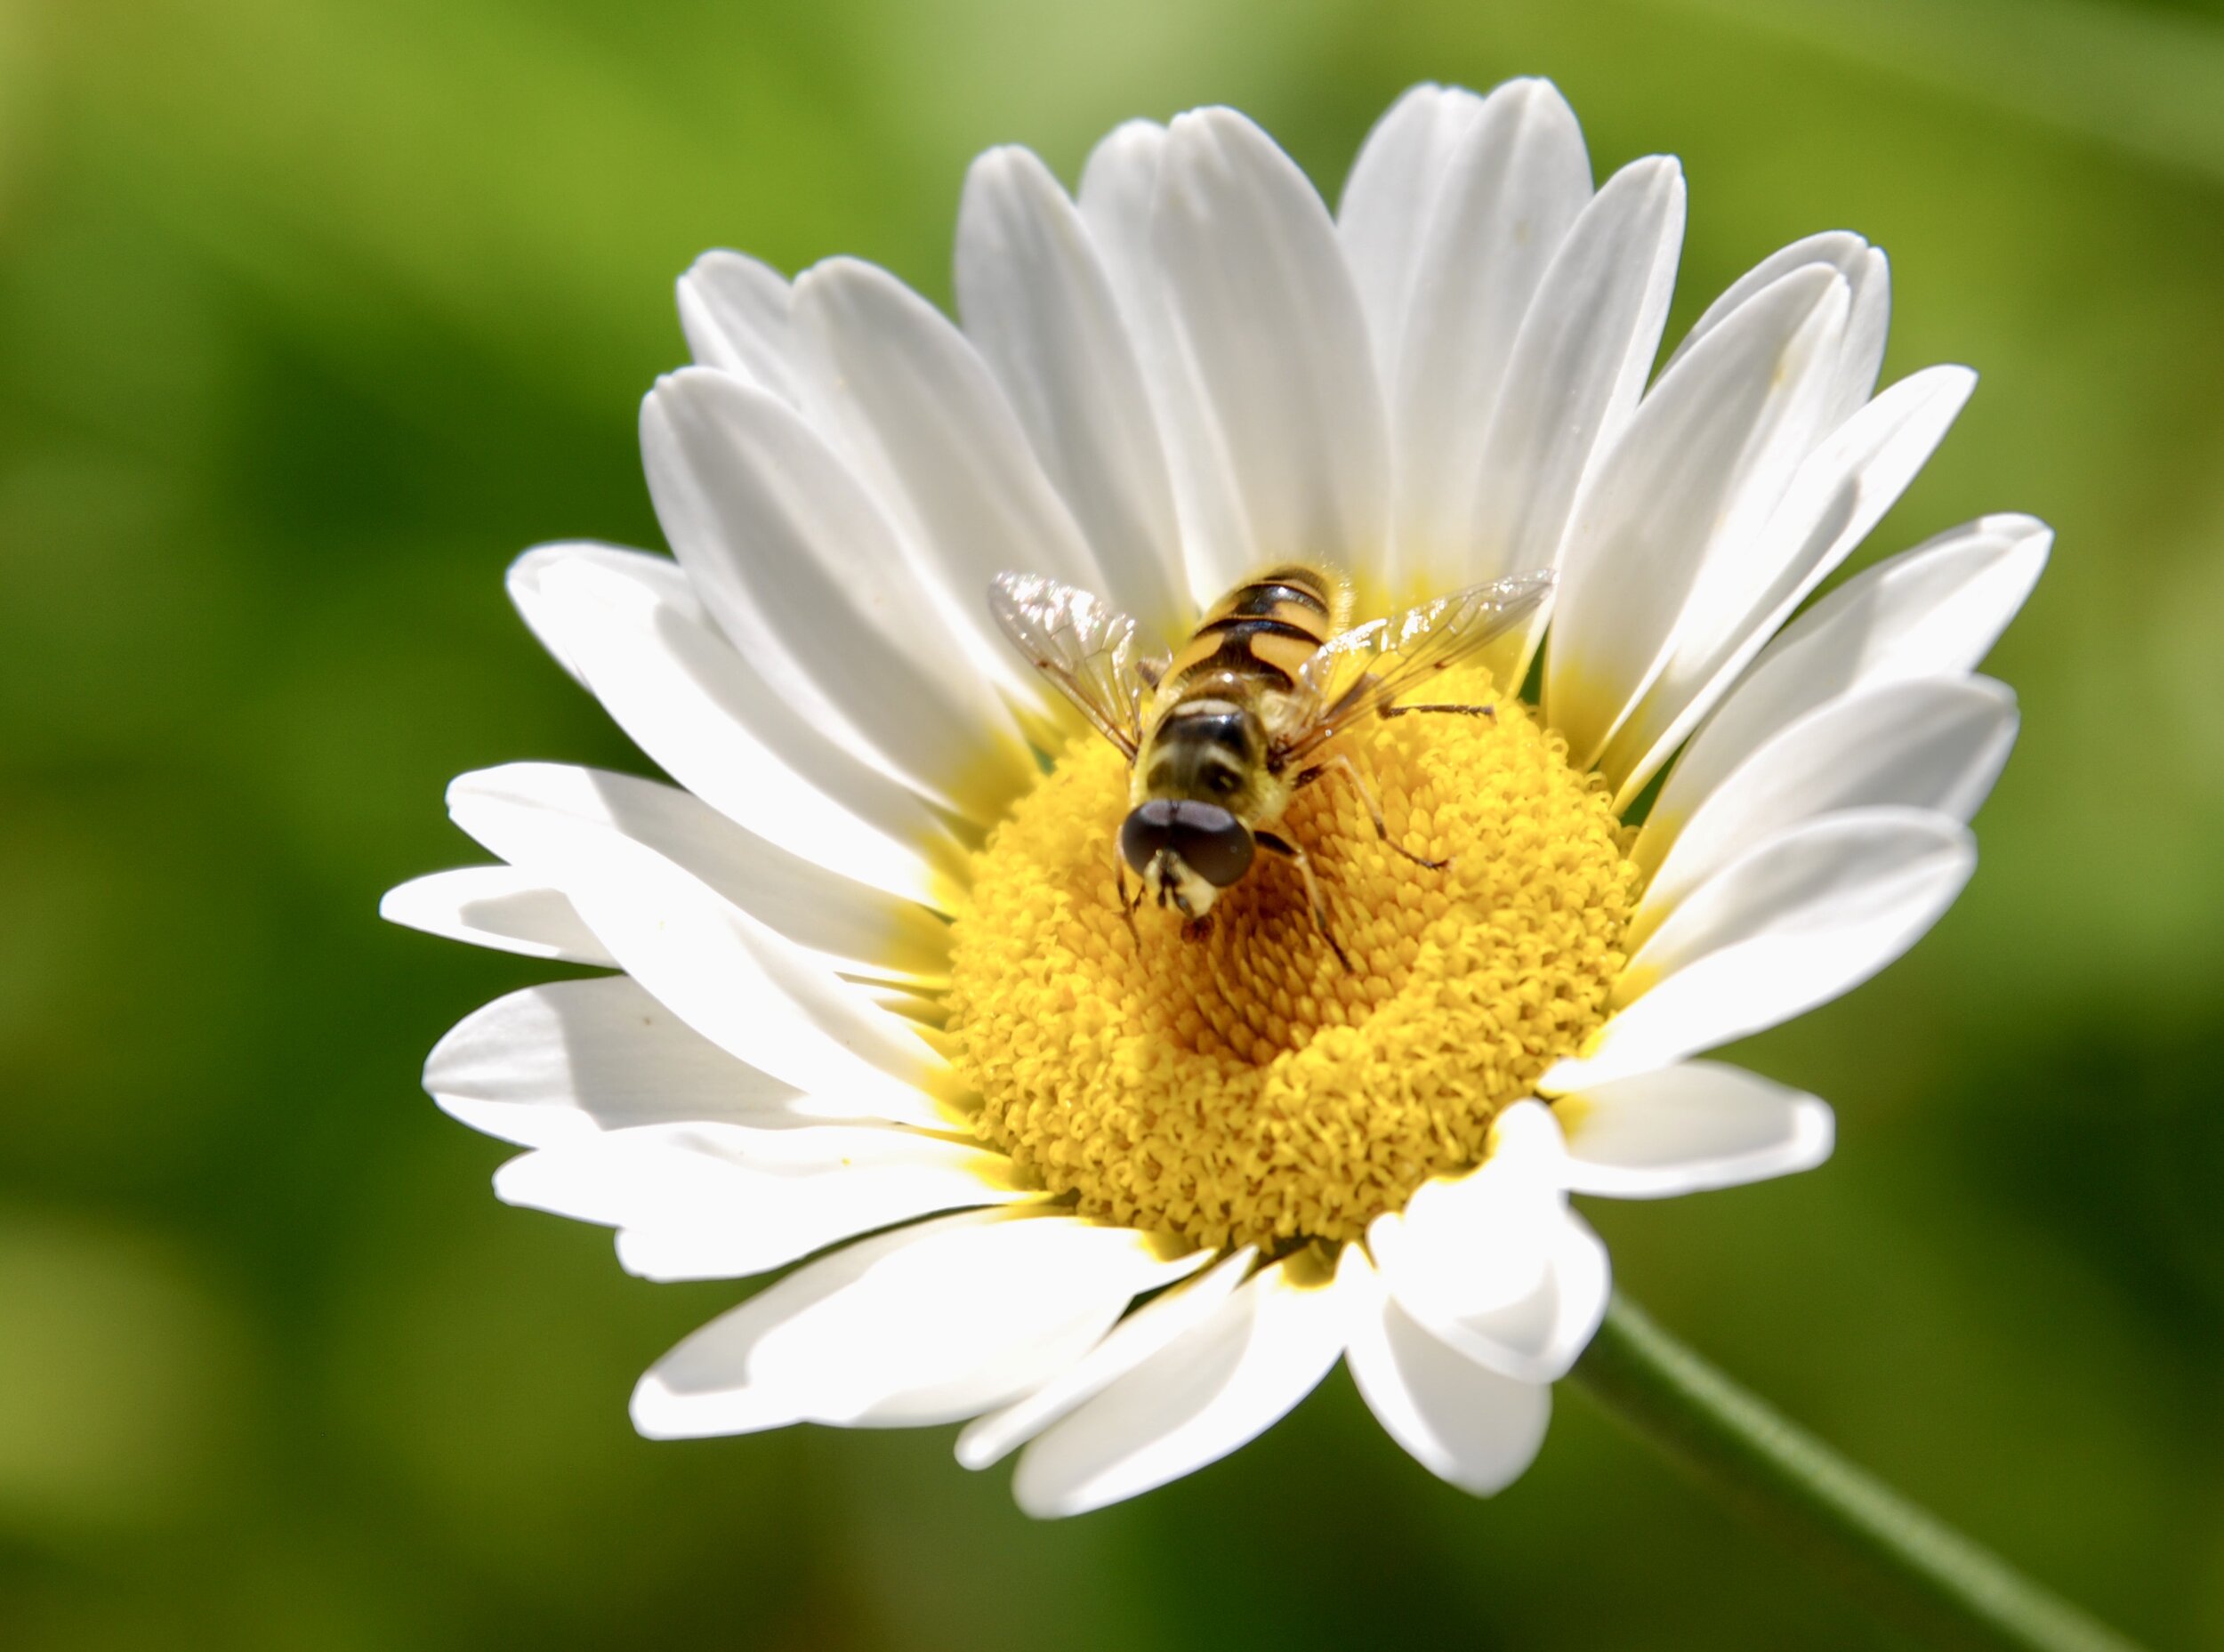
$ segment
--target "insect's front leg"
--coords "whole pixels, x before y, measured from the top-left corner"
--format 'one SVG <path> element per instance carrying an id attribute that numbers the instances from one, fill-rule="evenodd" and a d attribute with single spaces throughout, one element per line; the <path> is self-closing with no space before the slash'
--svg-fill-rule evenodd
<path id="1" fill-rule="evenodd" d="M 1451 865 L 1451 859 L 1429 859 L 1407 850 L 1390 838 L 1381 806 L 1374 792 L 1348 753 L 1341 753 L 1299 773 L 1293 783 L 1293 789 L 1301 789 L 1333 770 L 1337 772 L 1355 788 L 1368 813 L 1380 839 L 1386 846 L 1422 867 L 1432 870 L 1444 870 Z"/>
<path id="2" fill-rule="evenodd" d="M 1351 971 L 1350 962 L 1329 927 L 1326 907 L 1312 870 L 1309 856 L 1301 847 L 1270 832 L 1258 831 L 1253 834 L 1258 846 L 1293 862 L 1301 879 L 1317 929 L 1347 973 Z"/>
<path id="3" fill-rule="evenodd" d="M 1123 917 L 1140 947 L 1140 937 L 1137 933 L 1134 915 L 1141 901 L 1143 891 L 1140 880 L 1132 899 L 1129 892 L 1127 865 L 1116 836 L 1113 845 L 1116 874 L 1116 896 Z"/>

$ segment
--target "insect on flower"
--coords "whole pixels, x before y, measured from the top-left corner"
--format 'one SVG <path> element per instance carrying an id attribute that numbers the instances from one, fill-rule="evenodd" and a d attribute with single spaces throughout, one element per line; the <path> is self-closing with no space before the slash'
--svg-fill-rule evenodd
<path id="1" fill-rule="evenodd" d="M 1221 890 L 1241 881 L 1261 848 L 1293 863 L 1318 930 L 1347 971 L 1350 963 L 1332 929 L 1304 845 L 1273 831 L 1296 792 L 1334 775 L 1355 787 L 1382 842 L 1422 867 L 1442 871 L 1449 863 L 1413 854 L 1393 842 L 1377 797 L 1346 753 L 1321 753 L 1340 735 L 1368 720 L 1417 713 L 1489 716 L 1491 705 L 1396 703 L 1422 683 L 1475 656 L 1529 616 L 1551 592 L 1551 570 L 1506 576 L 1348 629 L 1353 602 L 1350 582 L 1324 568 L 1287 563 L 1244 581 L 1216 602 L 1173 656 L 1145 657 L 1137 650 L 1137 622 L 1084 592 L 1046 577 L 1006 572 L 991 584 L 991 615 L 1027 659 L 1124 755 L 1131 768 L 1130 810 L 1118 834 L 1116 862 L 1123 910 L 1131 915 L 1147 891 L 1200 927 Z M 1141 882 L 1132 898 L 1126 891 L 1130 867 Z"/>

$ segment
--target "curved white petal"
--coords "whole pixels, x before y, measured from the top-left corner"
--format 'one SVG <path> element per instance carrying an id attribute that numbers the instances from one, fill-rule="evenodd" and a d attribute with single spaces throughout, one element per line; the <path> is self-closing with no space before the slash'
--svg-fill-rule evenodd
<path id="1" fill-rule="evenodd" d="M 947 1127 L 947 1121 L 925 1092 L 940 1067 L 913 1024 L 874 1004 L 863 991 L 841 981 L 765 927 L 661 860 L 598 856 L 596 865 L 582 860 L 563 873 L 566 887 L 593 929 L 633 976 L 696 1029 L 748 1064 L 850 1112 Z"/>
<path id="2" fill-rule="evenodd" d="M 656 600 L 697 624 L 706 616 L 685 574 L 673 559 L 595 542 L 553 542 L 532 548 L 514 560 L 506 574 L 506 589 L 529 631 L 565 671 L 584 685 L 584 675 L 567 650 L 563 639 L 573 627 L 568 620 L 553 610 L 543 587 L 549 572 L 579 562 L 601 568 L 652 592 Z"/>
<path id="3" fill-rule="evenodd" d="M 1938 367 L 1909 375 L 1845 422 L 1804 461 L 1778 506 L 1752 540 L 1711 557 L 1660 673 L 1603 753 L 1600 764 L 1617 784 L 1617 808 L 1628 805 L 1803 599 L 1841 563 L 1904 492 L 1952 424 L 1975 387 L 1975 375 L 1964 367 Z"/>
<path id="4" fill-rule="evenodd" d="M 1369 1226 L 1368 1241 L 1379 1262 L 1394 1252 L 1402 1272 L 1393 1287 L 1446 1316 L 1458 1317 L 1494 1310 L 1533 1294 L 1550 1260 L 1544 1242 L 1566 1208 L 1559 1132 L 1550 1109 L 1534 1100 L 1515 1103 L 1494 1120 L 1485 1160 L 1474 1169 L 1430 1180 L 1414 1193 L 1402 1211 L 1380 1216 Z"/>
<path id="5" fill-rule="evenodd" d="M 781 686 L 759 673 L 717 632 L 693 600 L 675 601 L 662 578 L 639 579 L 634 569 L 598 559 L 565 557 L 537 568 L 532 600 L 538 622 L 619 726 L 673 778 L 735 821 L 793 854 L 898 896 L 947 909 L 965 853 L 928 805 L 901 782 L 865 765 L 795 717 Z"/>
<path id="6" fill-rule="evenodd" d="M 1564 1192 L 1520 1239 L 1537 1259 L 1529 1284 L 1519 1294 L 1488 1306 L 1475 1307 L 1468 1292 L 1453 1282 L 1466 1253 L 1445 1252 L 1438 1237 L 1393 1215 L 1378 1219 L 1370 1228 L 1367 1243 L 1389 1293 L 1422 1327 L 1464 1356 L 1507 1377 L 1537 1384 L 1556 1381 L 1573 1366 L 1603 1317 L 1610 1290 L 1610 1269 L 1605 1246 L 1574 1212 L 1566 1207 Z"/>
<path id="7" fill-rule="evenodd" d="M 1079 528 L 1038 463 L 1012 408 L 979 354 L 953 323 L 887 271 L 854 259 L 833 259 L 812 268 L 795 285 L 794 311 L 806 372 L 807 400 L 815 423 L 838 435 L 841 446 L 922 558 L 921 568 L 979 661 L 1027 708 L 1047 707 L 1047 690 L 992 625 L 986 602 L 993 576 L 1008 569 L 1046 575 L 1100 593 L 1108 583 Z"/>
<path id="8" fill-rule="evenodd" d="M 1851 415 L 1873 392 L 1885 353 L 1890 318 L 1890 284 L 1889 261 L 1881 248 L 1868 247 L 1856 264 L 1844 271 L 1852 287 L 1852 304 L 1834 389 L 1826 410 L 1826 419 L 1834 422 Z"/>
<path id="9" fill-rule="evenodd" d="M 959 641 L 937 597 L 907 560 L 892 529 L 847 467 L 792 407 L 736 378 L 697 367 L 663 378 L 641 406 L 641 435 L 650 491 L 668 538 L 705 604 L 745 657 L 783 683 L 794 716 L 838 736 L 922 793 L 980 823 L 994 819 L 1039 773 L 1015 722 Z"/>
<path id="10" fill-rule="evenodd" d="M 1344 1348 L 1344 1308 L 1327 1268 L 1309 1250 L 1262 1269 L 1220 1304 L 1203 1324 L 1156 1354 L 1032 1441 L 1020 1458 L 1012 1486 L 1019 1507 L 1040 1519 L 1075 1515 L 1140 1494 L 1213 1463 L 1247 1443 L 1285 1415 L 1325 1377 Z"/>
<path id="11" fill-rule="evenodd" d="M 496 1000 L 460 1021 L 431 1052 L 423 1074 L 423 1087 L 449 1116 L 496 1137 L 528 1147 L 549 1147 L 601 1132 L 648 1124 L 716 1122 L 772 1127 L 858 1119 L 838 1100 L 809 1096 L 745 1064 L 697 1033 L 630 978 L 621 976 L 538 985 Z"/>
<path id="12" fill-rule="evenodd" d="M 1614 446 L 1631 415 L 1658 343 L 1672 294 L 1684 221 L 1685 192 L 1681 173 L 1672 157 L 1650 157 L 1632 163 L 1611 177 L 1579 214 L 1543 274 L 1515 340 L 1494 413 L 1476 459 L 1467 527 L 1454 535 L 1476 581 L 1559 566 L 1577 491 L 1597 459 Z M 1541 614 L 1527 633 L 1508 680 L 1519 681 L 1546 618 Z"/>
<path id="13" fill-rule="evenodd" d="M 1250 1273 L 1257 1257 L 1255 1247 L 1245 1246 L 1219 1261 L 1208 1272 L 1173 1286 L 1119 1322 L 1085 1357 L 1026 1397 L 971 1422 L 957 1440 L 956 1456 L 963 1467 L 984 1470 L 1036 1436 L 1128 1373 L 1204 1324 Z M 1202 1251 L 1193 1259 L 1199 1267 L 1213 1257 Z"/>
<path id="14" fill-rule="evenodd" d="M 1345 568 L 1365 567 L 1381 556 L 1387 526 L 1388 460 L 1382 403 L 1363 318 L 1326 209 L 1301 171 L 1257 126 L 1234 111 L 1214 109 L 1186 113 L 1170 128 L 1153 204 L 1153 238 L 1169 308 L 1241 496 L 1252 545 L 1264 556 L 1319 560 Z M 1223 589 L 1248 570 L 1221 569 Z"/>
<path id="15" fill-rule="evenodd" d="M 1534 1382 L 1553 1381 L 1573 1361 L 1602 1313 L 1607 1277 L 1603 1248 L 1567 1208 L 1564 1152 L 1558 1122 L 1543 1104 L 1527 1100 L 1507 1108 L 1494 1123 L 1487 1158 L 1475 1171 L 1424 1183 L 1401 1212 L 1382 1214 L 1369 1226 L 1366 1243 L 1390 1295 L 1430 1333 L 1503 1375 Z"/>
<path id="16" fill-rule="evenodd" d="M 1336 214 L 1338 236 L 1387 383 L 1398 357 L 1421 253 L 1454 156 L 1483 109 L 1484 100 L 1467 89 L 1423 83 L 1406 90 L 1376 123 L 1363 143 L 1346 181 Z"/>
<path id="17" fill-rule="evenodd" d="M 1394 334 L 1376 333 L 1387 392 L 1394 477 L 1392 589 L 1470 584 L 1503 570 L 1474 562 L 1470 529 L 1479 443 L 1498 403 L 1516 338 L 1546 269 L 1592 194 L 1588 157 L 1574 113 L 1549 82 L 1524 79 L 1497 88 L 1463 121 L 1453 109 L 1443 125 L 1459 129 L 1421 230 Z"/>
<path id="18" fill-rule="evenodd" d="M 944 1211 L 1037 1199 L 1041 1195 L 1016 1185 L 1008 1159 L 977 1148 L 898 1129 L 864 1125 L 759 1129 L 731 1123 L 647 1125 L 588 1137 L 524 1155 L 503 1165 L 495 1177 L 496 1194 L 506 1203 L 619 1229 L 618 1254 L 630 1271 L 657 1280 L 740 1277 L 770 1269 L 857 1235 Z"/>
<path id="19" fill-rule="evenodd" d="M 1906 952 L 1949 907 L 1975 870 L 1975 841 L 1961 822 L 1926 810 L 1880 808 L 1845 811 L 1793 826 L 1735 861 L 1701 886 L 1664 920 L 1631 962 L 1615 992 L 1613 1013 L 1583 1058 L 1559 1062 L 1540 1080 L 1540 1089 L 1554 1094 L 1665 1067 L 1696 1052 L 1781 1022 L 1849 991 Z"/>
<path id="20" fill-rule="evenodd" d="M 1549 722 L 1568 737 L 1572 762 L 1588 768 L 1664 665 L 1711 556 L 1753 534 L 1778 502 L 1812 439 L 1850 301 L 1846 281 L 1826 266 L 1812 266 L 1787 275 L 1743 306 L 1657 382 L 1587 490 L 1569 530 L 1545 667 L 1544 704 Z"/>
<path id="21" fill-rule="evenodd" d="M 1829 1157 L 1835 1137 L 1831 1108 L 1819 1100 L 1735 1067 L 1695 1060 L 1569 1092 L 1554 1101 L 1567 1142 L 1567 1181 L 1573 1192 L 1624 1198 L 1652 1198 L 1731 1187 L 1813 1168 Z"/>
<path id="22" fill-rule="evenodd" d="M 949 1217 L 863 1241 L 797 1270 L 692 1335 L 658 1362 L 636 1387 L 632 1410 L 637 1429 L 650 1438 L 682 1438 L 746 1431 L 804 1420 L 850 1426 L 925 1425 L 971 1417 L 1037 1387 L 1088 1351 L 1135 1295 L 1176 1277 L 1191 1264 L 1160 1242 L 1128 1229 L 1022 1211 Z"/>
<path id="23" fill-rule="evenodd" d="M 1433 1474 L 1475 1495 L 1491 1495 L 1512 1483 L 1532 1463 L 1545 1438 L 1551 1410 L 1551 1387 L 1503 1375 L 1471 1358 L 1421 1326 L 1388 1294 L 1359 1245 L 1346 1245 L 1339 1268 L 1339 1287 L 1349 1298 L 1348 1368 L 1369 1407 L 1392 1438 Z"/>
<path id="24" fill-rule="evenodd" d="M 1226 592 L 1238 570 L 1253 568 L 1267 555 L 1253 544 L 1237 479 L 1167 308 L 1152 241 L 1152 210 L 1168 136 L 1165 127 L 1138 119 L 1122 125 L 1098 144 L 1085 165 L 1076 201 L 1132 340 L 1162 436 L 1180 528 L 1192 614 Z"/>
<path id="25" fill-rule="evenodd" d="M 695 361 L 732 375 L 794 406 L 800 402 L 789 284 L 778 273 L 758 260 L 735 252 L 717 249 L 699 256 L 677 283 L 677 301 L 682 330 Z"/>
<path id="26" fill-rule="evenodd" d="M 2052 532 L 2034 518 L 2001 514 L 1964 525 L 1863 572 L 1819 601 L 1771 642 L 1697 731 L 1669 774 L 1649 815 L 1637 850 L 1642 863 L 1653 866 L 1694 810 L 1774 734 L 1837 697 L 1890 682 L 1967 672 L 1975 667 L 2027 596 L 2045 564 Z"/>
<path id="27" fill-rule="evenodd" d="M 977 157 L 967 175 L 957 230 L 955 291 L 963 327 L 1003 388 L 1048 476 L 1071 508 L 1106 576 L 1103 594 L 1155 633 L 1172 634 L 1192 613 L 1168 467 L 1137 355 L 1091 235 L 1078 210 L 1040 160 L 1027 149 L 1005 146 Z"/>
<path id="28" fill-rule="evenodd" d="M 823 963 L 656 850 L 591 821 L 544 812 L 508 834 L 505 847 L 521 866 L 566 891 L 589 926 L 626 971 L 694 1029 L 748 1064 L 804 1092 L 842 1100 L 853 1113 L 940 1122 L 923 1090 L 941 1067 L 910 1023 L 874 1005 L 861 990 L 842 981 Z"/>
<path id="29" fill-rule="evenodd" d="M 939 980 L 947 973 L 948 926 L 926 907 L 856 882 L 764 842 L 686 791 L 637 778 L 572 765 L 524 762 L 468 773 L 450 782 L 448 809 L 458 826 L 514 865 L 533 859 L 537 835 L 545 829 L 600 831 L 653 850 L 778 933 L 844 971 L 896 980 Z"/>
<path id="30" fill-rule="evenodd" d="M 541 879 L 506 866 L 466 867 L 423 875 L 394 887 L 383 897 L 378 912 L 383 920 L 435 935 L 532 957 L 610 968 L 616 963 L 562 893 Z"/>
<path id="31" fill-rule="evenodd" d="M 1828 264 L 1846 278 L 1853 294 L 1849 323 L 1825 419 L 1832 425 L 1850 415 L 1869 397 L 1883 355 L 1890 314 L 1890 268 L 1884 254 L 1851 231 L 1830 231 L 1809 236 L 1779 249 L 1749 270 L 1711 303 L 1669 359 L 1672 365 L 1745 302 L 1787 273 L 1809 264 Z"/>
<path id="32" fill-rule="evenodd" d="M 1779 731 L 1719 786 L 1673 837 L 1657 836 L 1639 848 L 1660 858 L 1624 943 L 1634 949 L 1694 890 L 1738 857 L 1797 823 L 1845 810 L 1887 805 L 1927 810 L 1966 822 L 1988 795 L 2014 744 L 2019 724 L 2015 697 L 2004 685 L 1982 678 L 1948 677 L 1890 684 L 1833 700 Z"/>

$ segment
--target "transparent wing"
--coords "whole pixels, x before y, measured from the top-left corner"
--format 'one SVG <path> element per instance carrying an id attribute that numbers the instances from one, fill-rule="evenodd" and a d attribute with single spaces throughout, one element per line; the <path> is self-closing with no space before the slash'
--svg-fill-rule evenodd
<path id="1" fill-rule="evenodd" d="M 1064 693 L 1085 718 L 1132 762 L 1140 746 L 1143 698 L 1156 681 L 1163 664 L 1141 657 L 1136 641 L 1137 622 L 1085 592 L 1045 576 L 1006 572 L 992 580 L 987 603 L 994 619 L 1034 667 Z"/>
<path id="2" fill-rule="evenodd" d="M 1528 618 L 1551 592 L 1557 577 L 1551 570 L 1539 570 L 1465 589 L 1345 632 L 1324 646 L 1300 673 L 1301 706 L 1280 745 L 1284 761 L 1300 759 L 1339 733 L 1452 667 L 1465 663 Z"/>

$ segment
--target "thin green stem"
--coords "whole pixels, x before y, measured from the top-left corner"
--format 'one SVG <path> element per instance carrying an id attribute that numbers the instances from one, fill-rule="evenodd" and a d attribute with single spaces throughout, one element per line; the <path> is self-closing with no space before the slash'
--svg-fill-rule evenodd
<path id="1" fill-rule="evenodd" d="M 1625 1424 L 1705 1482 L 1743 1513 L 1794 1547 L 1878 1613 L 1935 1645 L 2041 1652 L 2138 1652 L 2133 1643 L 2015 1572 L 2007 1564 L 1841 1457 L 1720 1373 L 1618 1293 L 1574 1377 Z"/>

